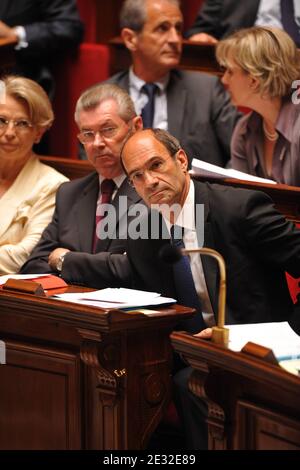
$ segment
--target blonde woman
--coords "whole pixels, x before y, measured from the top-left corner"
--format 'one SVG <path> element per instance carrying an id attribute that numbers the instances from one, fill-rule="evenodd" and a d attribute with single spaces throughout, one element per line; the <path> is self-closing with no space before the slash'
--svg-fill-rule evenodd
<path id="1" fill-rule="evenodd" d="M 300 186 L 300 105 L 293 102 L 293 83 L 300 78 L 300 60 L 295 44 L 288 34 L 278 28 L 264 27 L 252 27 L 237 32 L 218 43 L 216 51 L 217 60 L 225 69 L 222 81 L 227 88 L 235 105 L 251 108 L 252 112 L 243 117 L 238 123 L 232 136 L 231 149 L 231 159 L 232 167 L 250 174 L 273 179 L 278 182 L 296 186 Z"/>
<path id="2" fill-rule="evenodd" d="M 67 178 L 51 168 L 41 163 L 32 150 L 33 145 L 39 142 L 45 132 L 51 125 L 53 121 L 53 113 L 51 105 L 45 92 L 36 82 L 22 77 L 9 76 L 0 81 L 0 275 L 17 272 L 29 256 L 40 237 L 43 230 L 51 220 L 54 209 L 56 190 Z"/>

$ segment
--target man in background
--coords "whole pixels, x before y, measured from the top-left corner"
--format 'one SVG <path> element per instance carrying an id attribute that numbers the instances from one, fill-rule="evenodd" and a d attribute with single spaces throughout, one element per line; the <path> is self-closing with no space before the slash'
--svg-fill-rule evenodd
<path id="1" fill-rule="evenodd" d="M 198 72 L 193 72 L 178 70 L 182 51 L 182 39 L 183 19 L 178 0 L 125 0 L 120 14 L 121 28 L 121 36 L 132 57 L 132 67 L 113 76 L 109 81 L 125 88 L 129 93 L 135 104 L 137 114 L 142 114 L 144 127 L 155 127 L 167 130 L 179 139 L 187 153 L 190 161 L 194 157 L 224 167 L 230 158 L 230 142 L 233 129 L 239 116 L 236 110 L 230 103 L 229 97 L 217 77 Z"/>
<path id="2" fill-rule="evenodd" d="M 191 40 L 199 42 L 215 44 L 219 40 L 229 35 L 238 29 L 254 26 L 274 26 L 286 30 L 291 36 L 300 48 L 300 4 L 299 0 L 245 0 L 241 1 L 231 0 L 205 0 L 192 27 L 185 35 Z"/>
<path id="3" fill-rule="evenodd" d="M 62 59 L 64 54 L 77 47 L 82 40 L 84 29 L 77 10 L 76 0 L 0 0 L 0 38 L 11 38 L 17 40 L 16 51 L 16 67 L 13 72 L 30 78 L 38 82 L 52 99 L 54 92 L 54 84 L 51 69 L 52 65 Z"/>
<path id="4" fill-rule="evenodd" d="M 92 287 L 97 286 L 97 278 L 106 268 L 108 252 L 121 254 L 126 251 L 127 239 L 126 232 L 129 221 L 133 218 L 128 215 L 131 206 L 141 200 L 128 181 L 120 162 L 120 152 L 125 139 L 142 127 L 142 118 L 136 115 L 134 106 L 126 91 L 113 84 L 98 84 L 86 90 L 79 99 L 76 107 L 75 118 L 80 131 L 78 136 L 95 171 L 87 176 L 62 185 L 57 194 L 55 211 L 52 221 L 45 230 L 30 257 L 21 270 L 22 273 L 48 273 L 59 274 L 66 282 L 84 284 Z M 111 204 L 117 216 L 113 229 L 109 236 L 101 238 L 101 216 L 104 204 Z M 121 203 L 122 196 L 126 204 Z"/>

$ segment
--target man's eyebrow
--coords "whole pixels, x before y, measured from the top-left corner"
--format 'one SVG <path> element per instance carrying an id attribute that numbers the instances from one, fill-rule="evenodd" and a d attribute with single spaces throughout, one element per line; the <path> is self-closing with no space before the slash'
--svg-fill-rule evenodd
<path id="1" fill-rule="evenodd" d="M 115 125 L 115 123 L 111 120 L 110 119 L 100 124 L 98 124 L 96 125 L 99 130 L 100 127 L 100 129 L 108 126 Z M 95 126 L 84 126 L 83 125 L 82 130 L 92 130 L 91 128 Z"/>

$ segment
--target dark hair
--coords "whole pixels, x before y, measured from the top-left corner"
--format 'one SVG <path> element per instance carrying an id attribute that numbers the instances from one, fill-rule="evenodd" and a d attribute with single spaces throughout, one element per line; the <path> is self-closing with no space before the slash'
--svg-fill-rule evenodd
<path id="1" fill-rule="evenodd" d="M 152 129 L 145 129 L 138 131 L 138 133 L 145 132 L 151 132 L 157 141 L 161 143 L 166 149 L 172 158 L 176 159 L 175 158 L 176 153 L 182 148 L 179 141 L 167 131 L 157 128 Z M 127 172 L 123 162 L 123 151 L 127 142 L 128 142 L 132 134 L 128 135 L 124 142 L 121 150 L 120 155 L 121 165 L 126 175 Z"/>

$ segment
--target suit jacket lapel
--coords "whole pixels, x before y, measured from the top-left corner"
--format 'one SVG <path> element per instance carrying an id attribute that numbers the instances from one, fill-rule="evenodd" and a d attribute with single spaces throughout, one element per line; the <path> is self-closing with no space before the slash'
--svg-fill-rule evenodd
<path id="1" fill-rule="evenodd" d="M 90 182 L 85 189 L 82 195 L 80 195 L 76 210 L 75 212 L 76 216 L 76 220 L 77 228 L 79 236 L 79 243 L 80 251 L 85 252 L 92 253 L 92 249 L 95 227 L 95 220 L 97 200 L 99 191 L 99 177 L 97 173 L 94 173 L 92 178 Z"/>
<path id="2" fill-rule="evenodd" d="M 187 96 L 187 89 L 183 86 L 180 71 L 174 71 L 171 71 L 170 80 L 167 89 L 167 101 L 168 123 L 168 130 L 172 135 L 176 135 L 180 141 L 182 133 L 183 125 L 183 121 Z"/>
<path id="3" fill-rule="evenodd" d="M 204 273 L 207 287 L 212 307 L 216 317 L 217 317 L 218 307 L 218 266 L 216 261 L 212 257 L 206 256 L 201 256 L 201 259 Z M 204 204 L 204 247 L 215 249 L 215 244 L 211 228 L 210 217 L 209 202 L 206 188 L 204 183 L 199 183 L 194 180 L 195 190 L 195 204 Z M 197 220 L 196 225 L 197 227 Z"/>

